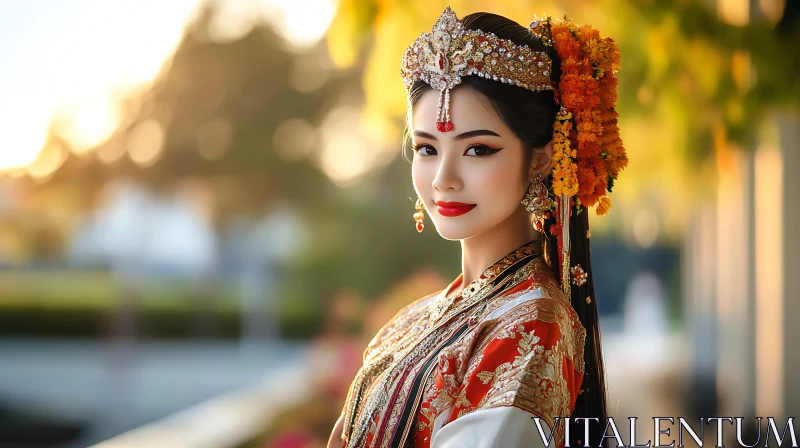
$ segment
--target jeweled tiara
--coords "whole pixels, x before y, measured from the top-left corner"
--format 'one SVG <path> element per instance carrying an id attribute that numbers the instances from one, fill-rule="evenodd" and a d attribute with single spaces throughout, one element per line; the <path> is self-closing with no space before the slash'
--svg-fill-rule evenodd
<path id="1" fill-rule="evenodd" d="M 422 80 L 440 92 L 437 114 L 437 129 L 441 132 L 452 131 L 454 127 L 450 119 L 449 108 L 450 90 L 460 83 L 463 76 L 473 75 L 521 87 L 532 91 L 553 90 L 554 86 L 550 78 L 552 71 L 552 61 L 546 53 L 532 50 L 528 46 L 517 45 L 510 41 L 482 31 L 465 29 L 453 11 L 448 6 L 429 33 L 422 33 L 405 52 L 401 65 L 401 74 L 407 93 L 415 81 Z"/>

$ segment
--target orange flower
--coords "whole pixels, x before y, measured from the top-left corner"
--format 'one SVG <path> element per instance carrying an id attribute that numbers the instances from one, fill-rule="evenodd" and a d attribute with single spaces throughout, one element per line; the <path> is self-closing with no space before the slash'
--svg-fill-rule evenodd
<path id="1" fill-rule="evenodd" d="M 554 142 L 553 165 L 553 191 L 557 196 L 564 194 L 572 196 L 578 192 L 578 184 L 576 176 L 577 167 L 572 161 L 569 135 L 572 127 L 572 123 L 568 117 L 563 117 L 558 119 L 554 125 L 554 131 L 553 138 Z"/>
<path id="2" fill-rule="evenodd" d="M 607 196 L 603 196 L 599 198 L 596 209 L 596 214 L 600 216 L 606 215 L 610 211 L 611 205 L 611 199 Z"/>
<path id="3" fill-rule="evenodd" d="M 568 119 L 559 118 L 554 127 L 553 190 L 556 195 L 565 194 L 574 197 L 575 205 L 588 207 L 598 204 L 598 214 L 606 214 L 610 208 L 610 199 L 606 194 L 610 179 L 616 179 L 620 171 L 627 166 L 628 159 L 619 135 L 618 116 L 615 108 L 618 84 L 616 72 L 619 68 L 619 50 L 613 39 L 601 37 L 598 31 L 588 25 L 578 27 L 568 21 L 549 19 L 554 47 L 559 57 L 562 74 L 558 86 L 562 106 L 573 115 Z"/>

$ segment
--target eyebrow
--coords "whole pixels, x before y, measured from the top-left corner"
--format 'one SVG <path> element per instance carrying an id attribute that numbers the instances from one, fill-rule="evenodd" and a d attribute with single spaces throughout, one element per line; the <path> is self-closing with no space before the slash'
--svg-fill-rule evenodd
<path id="1" fill-rule="evenodd" d="M 454 137 L 455 140 L 462 140 L 467 139 L 472 137 L 483 136 L 495 136 L 500 137 L 500 135 L 491 130 L 485 129 L 475 130 L 469 131 L 459 134 Z M 438 140 L 435 136 L 429 133 L 422 131 L 415 131 L 413 136 L 434 140 Z"/>

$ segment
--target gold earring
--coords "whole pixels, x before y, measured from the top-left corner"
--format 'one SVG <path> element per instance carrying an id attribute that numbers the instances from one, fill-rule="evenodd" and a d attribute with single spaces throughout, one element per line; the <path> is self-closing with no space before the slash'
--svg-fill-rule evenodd
<path id="1" fill-rule="evenodd" d="M 423 231 L 424 226 L 423 222 L 424 218 L 424 208 L 425 210 L 424 204 L 419 197 L 416 202 L 415 207 L 417 211 L 413 216 L 416 223 L 416 228 L 419 234 Z"/>
<path id="2" fill-rule="evenodd" d="M 536 223 L 536 228 L 539 232 L 543 232 L 543 221 L 546 217 L 545 215 L 549 210 L 549 204 L 547 187 L 542 180 L 543 178 L 542 174 L 537 171 L 525 197 L 521 202 L 525 207 L 527 211 L 533 213 Z"/>

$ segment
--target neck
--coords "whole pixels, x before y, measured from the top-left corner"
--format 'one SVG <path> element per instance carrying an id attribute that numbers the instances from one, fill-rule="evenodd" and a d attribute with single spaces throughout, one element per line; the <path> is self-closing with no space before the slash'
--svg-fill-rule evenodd
<path id="1" fill-rule="evenodd" d="M 506 220 L 489 230 L 467 239 L 461 240 L 462 248 L 462 267 L 463 281 L 459 290 L 477 278 L 487 269 L 508 253 L 530 241 L 541 239 L 541 234 L 534 229 L 530 222 L 529 213 L 521 207 Z"/>

